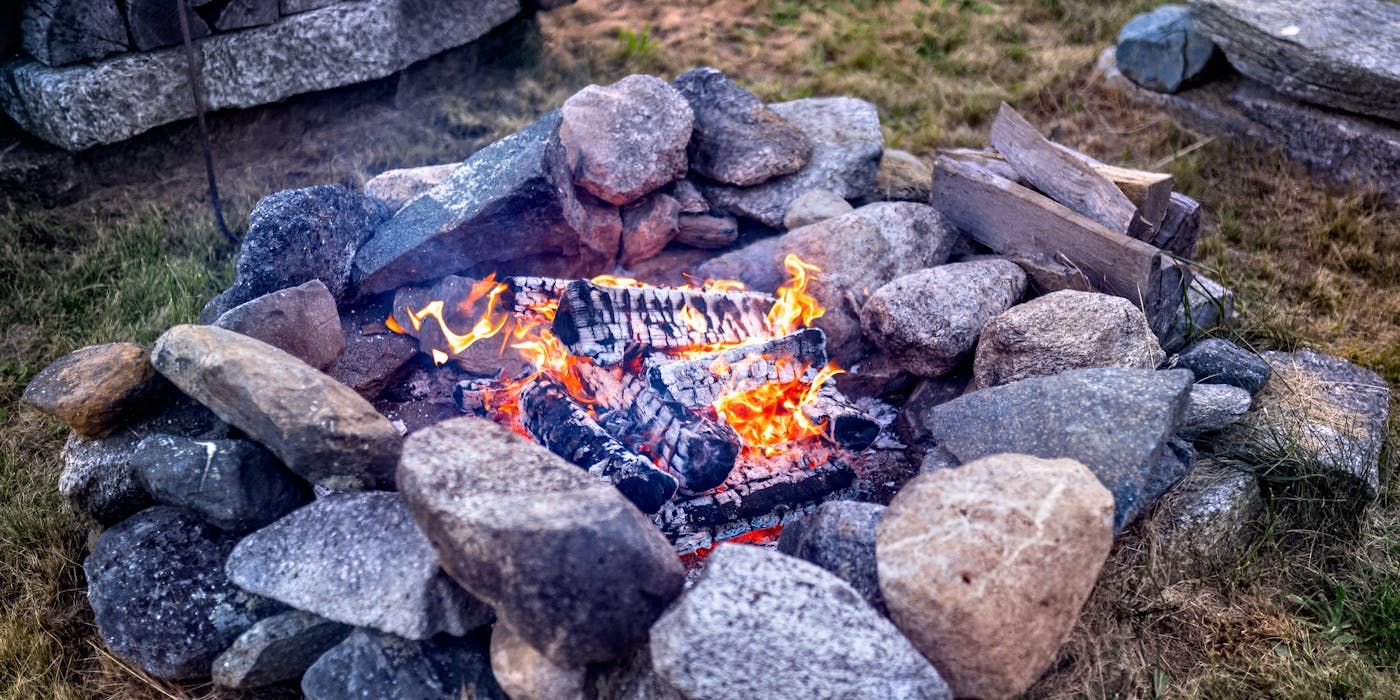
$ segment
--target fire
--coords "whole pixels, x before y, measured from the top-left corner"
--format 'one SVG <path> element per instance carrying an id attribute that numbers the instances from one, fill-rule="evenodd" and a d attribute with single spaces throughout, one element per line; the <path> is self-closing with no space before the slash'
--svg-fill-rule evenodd
<path id="1" fill-rule="evenodd" d="M 784 257 L 784 266 L 790 277 L 789 281 L 777 290 L 777 301 L 768 314 L 768 320 L 776 336 L 785 335 L 810 326 L 812 322 L 824 315 L 826 309 L 810 294 L 806 292 L 810 274 L 822 271 L 817 267 L 804 262 L 796 255 L 789 253 Z"/>
<path id="2" fill-rule="evenodd" d="M 788 382 L 768 382 L 748 391 L 737 391 L 722 395 L 712 404 L 717 414 L 739 433 L 746 450 L 770 456 L 780 453 L 793 442 L 822 434 L 824 426 L 809 419 L 802 410 L 803 406 L 811 402 L 826 382 L 843 371 L 832 363 L 816 371 L 810 382 L 800 379 Z M 750 362 L 765 359 L 778 364 L 791 361 L 750 356 L 742 362 Z M 799 375 L 808 368 L 798 367 Z"/>
<path id="3" fill-rule="evenodd" d="M 458 306 L 458 310 L 468 316 L 483 298 L 487 301 L 485 308 L 478 319 L 466 333 L 458 334 L 450 329 L 444 316 L 444 301 L 433 300 L 417 311 L 407 310 L 409 319 L 415 331 L 421 330 L 423 322 L 430 318 L 434 320 L 448 345 L 451 355 L 459 355 L 478 341 L 495 336 L 505 327 L 510 318 L 509 313 L 496 313 L 496 306 L 500 294 L 507 290 L 507 285 L 495 281 L 494 274 L 473 285 L 468 295 Z M 448 361 L 449 354 L 440 349 L 432 349 L 432 355 L 436 364 L 441 365 Z M 386 321 L 386 327 L 401 333 L 403 329 L 391 315 Z"/>
<path id="4" fill-rule="evenodd" d="M 708 322 L 702 313 L 690 306 L 683 306 L 677 314 L 682 321 L 695 332 L 703 334 L 708 331 L 709 326 Z"/>

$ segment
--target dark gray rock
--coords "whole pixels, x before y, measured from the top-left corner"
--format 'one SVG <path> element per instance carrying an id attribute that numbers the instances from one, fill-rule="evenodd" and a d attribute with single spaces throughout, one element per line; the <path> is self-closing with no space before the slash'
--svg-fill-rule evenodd
<path id="1" fill-rule="evenodd" d="M 270 523 L 305 502 L 309 496 L 308 489 L 282 467 L 271 454 L 256 444 L 242 440 L 202 440 L 156 433 L 141 439 L 131 459 L 132 467 L 141 486 L 158 502 L 186 510 L 202 520 L 224 530 L 237 533 L 249 531 Z"/>
<path id="2" fill-rule="evenodd" d="M 206 16 L 207 22 L 217 31 L 222 32 L 270 24 L 279 18 L 278 0 L 229 0 L 226 4 L 217 7 Z"/>
<path id="3" fill-rule="evenodd" d="M 707 199 L 717 208 L 756 220 L 770 227 L 780 227 L 789 204 L 810 190 L 825 189 L 846 200 L 860 200 L 875 191 L 875 176 L 883 148 L 883 140 L 876 108 L 868 102 L 848 97 L 810 98 L 769 105 L 771 109 L 805 134 L 814 147 L 806 165 L 792 174 L 776 177 L 754 186 L 741 187 L 719 184 L 708 184 L 701 186 Z"/>
<path id="4" fill-rule="evenodd" d="M 782 224 L 784 228 L 791 230 L 843 215 L 854 210 L 850 203 L 830 191 L 822 189 L 815 189 L 802 194 L 790 203 L 784 215 Z"/>
<path id="5" fill-rule="evenodd" d="M 319 279 L 336 299 L 345 300 L 351 293 L 351 266 L 356 252 L 389 213 L 383 204 L 340 185 L 327 185 L 279 192 L 261 199 L 249 215 L 249 223 L 236 264 L 236 281 L 229 289 L 209 302 L 199 316 L 202 322 L 212 322 L 227 310 L 266 294 Z"/>
<path id="6" fill-rule="evenodd" d="M 279 13 L 283 16 L 291 15 L 317 9 L 334 4 L 340 0 L 279 0 Z"/>
<path id="7" fill-rule="evenodd" d="M 808 562 L 755 546 L 722 544 L 709 556 L 699 581 L 652 626 L 650 647 L 654 669 L 689 698 L 817 698 L 855 697 L 952 699 L 946 682 L 905 637 L 840 578 Z"/>
<path id="8" fill-rule="evenodd" d="M 675 199 L 663 193 L 656 192 L 622 208 L 621 256 L 620 265 L 631 266 L 656 256 L 677 235 L 680 206 Z"/>
<path id="9" fill-rule="evenodd" d="M 688 700 L 685 696 L 656 672 L 652 662 L 649 647 L 643 646 L 635 652 L 613 662 L 590 665 L 586 689 L 594 692 L 598 698 L 608 698 L 618 700 Z"/>
<path id="10" fill-rule="evenodd" d="M 901 440 L 911 446 L 925 446 L 929 443 L 931 436 L 922 421 L 922 414 L 933 407 L 950 401 L 966 393 L 972 380 L 970 363 L 965 362 L 941 377 L 923 378 L 910 392 L 896 419 L 895 428 Z"/>
<path id="11" fill-rule="evenodd" d="M 677 201 L 680 207 L 680 212 L 686 214 L 705 214 L 711 211 L 710 205 L 692 179 L 688 177 L 673 182 L 661 190 Z"/>
<path id="12" fill-rule="evenodd" d="M 1341 110 L 1376 116 L 1400 123 L 1400 5 L 1384 0 L 1350 0 L 1346 3 L 1321 0 L 1281 3 L 1258 0 L 1191 0 L 1198 27 L 1220 47 L 1236 70 L 1297 99 Z"/>
<path id="13" fill-rule="evenodd" d="M 280 606 L 236 588 L 224 575 L 224 563 L 237 538 L 169 507 L 159 506 L 139 513 L 103 533 L 83 566 L 88 582 L 88 597 L 99 633 L 107 647 L 120 657 L 163 679 L 183 680 L 209 676 L 212 660 L 258 619 L 279 611 Z"/>
<path id="14" fill-rule="evenodd" d="M 1005 385 L 975 391 L 929 409 L 916 416 L 933 441 L 963 463 L 997 453 L 1022 453 L 1048 459 L 1071 458 L 1086 465 L 1115 496 L 1115 532 L 1151 505 L 1144 493 L 1172 436 L 1176 433 L 1186 410 L 1192 379 L 1190 373 L 1178 370 L 1160 371 L 1118 368 L 1093 368 L 1068 371 L 1054 376 L 1026 379 Z"/>
<path id="15" fill-rule="evenodd" d="M 1157 564 L 1169 577 L 1194 576 L 1219 571 L 1221 566 L 1231 565 L 1247 554 L 1256 532 L 1255 526 L 1265 507 L 1258 482 L 1254 473 L 1216 463 L 1204 461 L 1159 502 L 1145 528 L 1152 541 Z"/>
<path id="16" fill-rule="evenodd" d="M 1167 367 L 1191 370 L 1199 383 L 1230 385 L 1244 389 L 1251 394 L 1258 392 L 1269 380 L 1271 373 L 1270 365 L 1256 354 L 1224 339 L 1210 338 L 1191 344 L 1169 360 Z"/>
<path id="17" fill-rule="evenodd" d="M 346 347 L 326 371 L 332 377 L 353 389 L 363 397 L 371 400 L 380 394 L 396 377 L 401 376 L 403 369 L 418 353 L 418 342 L 411 336 L 392 332 L 383 323 L 392 311 L 387 299 L 381 302 L 369 303 L 346 310 L 341 316 L 341 331 Z"/>
<path id="18" fill-rule="evenodd" d="M 310 613 L 294 610 L 260 620 L 238 637 L 230 647 L 215 659 L 212 670 L 214 683 L 224 687 L 238 689 L 252 689 L 297 679 L 324 653 L 344 640 L 352 630 L 350 626 L 330 621 Z"/>
<path id="19" fill-rule="evenodd" d="M 335 301 L 322 280 L 314 279 L 301 285 L 272 292 L 239 305 L 221 314 L 212 324 L 270 344 L 291 354 L 319 369 L 329 368 L 346 346 Z"/>
<path id="20" fill-rule="evenodd" d="M 595 196 L 614 205 L 623 205 L 684 176 L 686 169 L 686 147 L 690 140 L 695 118 L 690 106 L 677 90 L 654 76 L 631 75 L 609 86 L 590 85 L 566 100 L 561 110 L 562 119 L 558 130 L 574 183 Z"/>
<path id="21" fill-rule="evenodd" d="M 459 700 L 466 697 L 481 700 L 508 700 L 491 675 L 487 650 L 481 642 L 454 639 L 413 641 L 357 628 L 342 642 L 334 647 L 313 664 L 302 678 L 301 689 L 308 700 Z"/>
<path id="22" fill-rule="evenodd" d="M 876 526 L 885 507 L 877 504 L 848 501 L 831 501 L 823 504 L 810 514 L 785 525 L 777 544 L 778 551 L 810 562 L 834 574 L 847 583 L 878 611 L 884 612 L 884 603 L 879 588 L 875 554 L 875 540 Z"/>
<path id="23" fill-rule="evenodd" d="M 589 213 L 574 194 L 559 135 L 560 113 L 552 112 L 520 131 L 477 151 L 443 182 L 405 205 L 367 241 L 355 258 L 355 276 L 362 294 L 377 294 L 416 282 L 457 273 L 480 276 L 490 272 L 577 276 L 612 263 L 618 242 L 590 251 L 579 233 L 588 228 Z"/>
<path id="24" fill-rule="evenodd" d="M 1215 44 L 1195 28 L 1195 21 L 1190 9 L 1182 5 L 1163 5 L 1150 12 L 1138 15 L 1128 22 L 1118 34 L 1116 50 L 1117 65 L 1124 75 L 1143 87 L 1160 92 L 1172 93 L 1201 76 L 1209 64 L 1215 52 Z"/>
<path id="25" fill-rule="evenodd" d="M 182 43 L 182 32 L 179 18 L 170 4 L 161 0 L 127 0 L 122 4 L 127 26 L 135 50 L 145 52 Z M 181 4 L 185 8 L 191 39 L 199 39 L 210 35 L 209 27 L 193 9 Z"/>
<path id="26" fill-rule="evenodd" d="M 1192 444 L 1179 437 L 1174 437 L 1169 440 L 1153 466 L 1148 470 L 1140 494 L 1125 515 L 1124 521 L 1130 523 L 1137 520 L 1155 506 L 1162 497 L 1174 489 L 1196 466 L 1198 455 Z"/>
<path id="27" fill-rule="evenodd" d="M 410 511 L 436 547 L 444 569 L 466 589 L 493 606 L 501 620 L 557 665 L 573 666 L 616 658 L 644 643 L 649 625 L 681 590 L 684 570 L 670 545 L 653 524 L 607 481 L 596 479 L 537 444 L 488 420 L 463 418 L 442 422 L 409 436 L 396 479 Z"/>
<path id="28" fill-rule="evenodd" d="M 111 54 L 128 50 L 128 34 L 116 0 L 33 0 L 16 5 L 23 7 L 20 26 L 23 50 L 47 66 L 60 66 L 74 62 L 101 58 Z"/>
<path id="29" fill-rule="evenodd" d="M 230 578 L 242 588 L 337 622 L 385 631 L 412 639 L 425 639 L 439 633 L 462 635 L 490 621 L 491 610 L 456 586 L 439 568 L 436 552 L 405 510 L 402 499 L 395 493 L 377 492 L 357 494 L 335 494 L 321 499 L 244 538 L 230 556 L 227 567 Z"/>
<path id="30" fill-rule="evenodd" d="M 688 149 L 691 170 L 718 182 L 741 186 L 755 185 L 777 176 L 791 174 L 805 166 L 812 154 L 812 144 L 805 134 L 763 103 L 759 98 L 716 69 L 702 66 L 680 75 L 673 83 L 690 105 L 695 114 L 695 126 Z"/>
<path id="31" fill-rule="evenodd" d="M 1191 389 L 1187 411 L 1179 432 L 1184 437 L 1195 438 L 1205 434 L 1222 430 L 1240 420 L 1249 409 L 1252 401 L 1250 393 L 1244 389 L 1226 384 L 1203 384 L 1195 384 Z"/>

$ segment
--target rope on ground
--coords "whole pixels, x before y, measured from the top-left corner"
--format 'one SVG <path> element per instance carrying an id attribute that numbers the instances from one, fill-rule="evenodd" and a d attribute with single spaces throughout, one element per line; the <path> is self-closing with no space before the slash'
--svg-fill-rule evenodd
<path id="1" fill-rule="evenodd" d="M 194 50 L 187 12 L 186 0 L 175 0 L 186 56 L 189 80 L 196 116 L 209 187 L 210 198 L 217 226 L 228 241 L 236 247 L 239 243 L 239 236 L 230 230 L 225 221 L 218 191 L 211 147 L 205 117 L 205 111 L 201 89 L 201 69 Z"/>

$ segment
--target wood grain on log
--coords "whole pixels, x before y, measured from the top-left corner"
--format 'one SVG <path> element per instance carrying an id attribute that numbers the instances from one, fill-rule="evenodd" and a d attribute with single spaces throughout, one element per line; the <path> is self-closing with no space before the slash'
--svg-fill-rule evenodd
<path id="1" fill-rule="evenodd" d="M 647 380 L 652 388 L 667 398 L 691 409 L 709 407 L 722 395 L 751 390 L 770 382 L 790 382 L 800 380 L 809 368 L 826 366 L 825 333 L 817 328 L 807 328 L 779 338 L 749 343 L 725 350 L 685 359 L 661 359 L 647 368 Z"/>
<path id="2" fill-rule="evenodd" d="M 862 451 L 872 444 L 880 432 L 880 425 L 855 405 L 829 381 L 819 388 L 813 398 L 801 406 L 802 413 L 812 422 L 823 426 L 823 437 L 832 443 L 856 452 Z"/>
<path id="3" fill-rule="evenodd" d="M 1189 259 L 1194 258 L 1196 246 L 1200 232 L 1200 204 L 1192 198 L 1179 193 L 1172 193 L 1164 219 L 1151 243 L 1155 246 L 1176 256 Z"/>
<path id="4" fill-rule="evenodd" d="M 674 241 L 693 247 L 705 249 L 717 249 L 726 247 L 738 240 L 739 232 L 737 221 L 733 216 L 710 213 L 682 213 L 678 218 L 678 227 Z"/>
<path id="5" fill-rule="evenodd" d="M 512 293 L 512 309 L 519 317 L 540 319 L 539 309 L 557 303 L 567 285 L 574 280 L 545 277 L 516 276 L 503 279 Z"/>

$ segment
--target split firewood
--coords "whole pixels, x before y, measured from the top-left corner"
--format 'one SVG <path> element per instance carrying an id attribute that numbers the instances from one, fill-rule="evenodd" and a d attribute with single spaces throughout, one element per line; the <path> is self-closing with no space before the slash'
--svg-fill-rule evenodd
<path id="1" fill-rule="evenodd" d="M 822 437 L 834 444 L 858 452 L 867 448 L 875 441 L 880 431 L 880 425 L 855 405 L 829 381 L 819 388 L 812 400 L 802 404 L 800 410 L 812 422 L 823 426 Z"/>
<path id="2" fill-rule="evenodd" d="M 566 286 L 553 326 L 554 332 L 574 355 L 592 358 L 601 365 L 612 365 L 621 361 L 628 345 L 665 350 L 743 341 L 772 333 L 766 315 L 776 301 L 772 296 L 750 292 L 703 291 L 653 287 L 604 287 L 585 280 L 577 280 Z"/>
<path id="3" fill-rule="evenodd" d="M 545 277 L 514 276 L 504 280 L 512 294 L 512 309 L 517 316 L 528 318 L 540 318 L 539 309 L 555 304 L 562 295 L 565 288 L 573 280 Z"/>
<path id="4" fill-rule="evenodd" d="M 709 212 L 705 213 L 682 213 L 678 218 L 678 227 L 675 242 L 702 249 L 717 249 L 727 247 L 736 241 L 739 236 L 737 220 L 732 216 Z"/>
<path id="5" fill-rule="evenodd" d="M 471 415 L 486 416 L 489 412 L 491 404 L 489 399 L 492 393 L 504 391 L 505 387 L 499 378 L 472 378 L 459 381 L 453 386 L 453 402 L 462 413 Z"/>
<path id="6" fill-rule="evenodd" d="M 723 395 L 751 390 L 771 382 L 790 382 L 800 380 L 810 367 L 823 367 L 827 362 L 824 332 L 817 328 L 807 328 L 782 337 L 740 345 L 726 350 L 685 359 L 663 359 L 647 367 L 647 378 L 652 388 L 667 398 L 691 409 L 709 406 Z"/>
<path id="7" fill-rule="evenodd" d="M 659 469 L 647 459 L 627 448 L 608 433 L 555 381 L 540 376 L 520 392 L 521 423 L 535 439 L 556 454 L 585 469 L 594 475 L 611 481 L 625 497 L 644 513 L 654 513 L 674 495 L 678 485 L 676 479 Z"/>

